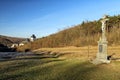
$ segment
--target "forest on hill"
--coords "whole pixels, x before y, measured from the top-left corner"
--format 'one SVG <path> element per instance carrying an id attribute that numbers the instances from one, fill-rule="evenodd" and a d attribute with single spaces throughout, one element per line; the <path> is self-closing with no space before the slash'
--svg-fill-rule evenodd
<path id="1" fill-rule="evenodd" d="M 33 42 L 29 43 L 22 47 L 17 48 L 20 50 L 21 49 L 35 49 L 47 47 L 57 47 L 74 46 L 79 47 L 79 46 L 96 45 L 97 45 L 97 41 L 98 41 L 101 35 L 101 23 L 100 21 L 101 19 L 94 21 L 83 21 L 82 23 L 72 27 L 65 29 L 54 34 L 52 34 L 48 36 L 40 38 Z M 118 16 L 108 16 L 109 20 L 107 23 L 107 27 L 106 29 L 107 33 L 106 34 L 108 42 L 108 45 L 119 45 L 120 43 L 120 15 L 116 15 Z"/>

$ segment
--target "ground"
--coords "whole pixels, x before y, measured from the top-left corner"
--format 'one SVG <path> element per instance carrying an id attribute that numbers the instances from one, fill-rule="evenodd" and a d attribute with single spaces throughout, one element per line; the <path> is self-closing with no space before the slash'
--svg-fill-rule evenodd
<path id="1" fill-rule="evenodd" d="M 95 58 L 95 55 L 97 51 L 97 47 L 89 46 L 90 50 L 88 51 L 88 47 L 73 47 L 55 48 L 44 48 L 36 50 L 34 52 L 35 55 L 25 56 L 20 56 L 13 59 L 4 60 L 0 61 L 0 80 L 119 80 L 120 78 L 119 74 L 120 74 L 119 68 L 120 70 L 119 53 L 119 46 L 115 47 L 109 47 L 108 50 L 109 55 L 113 53 L 115 53 L 114 60 L 112 60 L 110 64 L 105 64 L 95 65 L 91 63 L 91 60 Z M 89 54 L 87 53 L 89 52 Z M 24 52 L 23 54 L 25 54 Z"/>

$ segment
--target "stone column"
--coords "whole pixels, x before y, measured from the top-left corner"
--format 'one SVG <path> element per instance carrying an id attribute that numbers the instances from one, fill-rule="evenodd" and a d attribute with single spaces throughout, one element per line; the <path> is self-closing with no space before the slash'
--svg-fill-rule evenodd
<path id="1" fill-rule="evenodd" d="M 101 21 L 102 25 L 101 29 L 102 27 L 102 36 L 98 42 L 98 52 L 96 56 L 96 57 L 95 61 L 94 59 L 92 63 L 96 64 L 105 63 L 110 63 L 109 59 L 108 61 L 107 58 L 107 44 L 108 42 L 106 38 L 106 23 L 109 19 L 108 20 L 107 16 L 104 16 Z"/>

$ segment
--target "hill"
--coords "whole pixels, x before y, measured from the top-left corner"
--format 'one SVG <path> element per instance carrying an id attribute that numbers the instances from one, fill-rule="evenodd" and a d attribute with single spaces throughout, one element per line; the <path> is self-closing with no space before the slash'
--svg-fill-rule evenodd
<path id="1" fill-rule="evenodd" d="M 2 44 L 6 46 L 10 46 L 11 45 L 14 43 L 18 43 L 26 39 L 22 38 L 19 38 L 6 36 L 0 35 L 0 44 Z"/>
<path id="2" fill-rule="evenodd" d="M 98 41 L 101 35 L 101 23 L 100 21 L 101 19 L 94 21 L 83 21 L 82 23 L 72 27 L 65 29 L 54 34 L 48 35 L 50 36 L 43 37 L 31 43 L 26 45 L 26 46 L 23 47 L 31 49 L 36 49 L 46 47 L 57 47 L 74 46 L 78 47 L 80 46 L 93 45 L 97 45 L 97 41 Z M 107 23 L 107 30 L 106 28 L 107 34 L 107 38 L 109 43 L 107 44 L 112 45 L 119 45 L 120 43 L 120 15 L 116 15 L 118 16 L 108 16 L 109 20 Z"/>
<path id="3" fill-rule="evenodd" d="M 10 46 L 14 43 L 18 43 L 26 39 L 22 38 L 11 37 L 0 35 L 0 52 L 14 51 L 16 50 L 8 47 L 12 47 Z"/>

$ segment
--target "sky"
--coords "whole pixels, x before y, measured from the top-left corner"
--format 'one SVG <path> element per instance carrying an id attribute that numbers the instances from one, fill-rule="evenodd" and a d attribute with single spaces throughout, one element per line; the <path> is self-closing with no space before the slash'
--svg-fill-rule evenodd
<path id="1" fill-rule="evenodd" d="M 100 19 L 102 16 L 106 14 L 111 16 L 120 14 L 120 0 L 0 0 L 0 35 L 3 35 L 15 37 L 22 37 L 27 38 L 31 36 L 33 34 L 35 34 L 38 38 L 52 34 L 69 27 L 79 24 L 84 21 L 92 21 Z"/>

